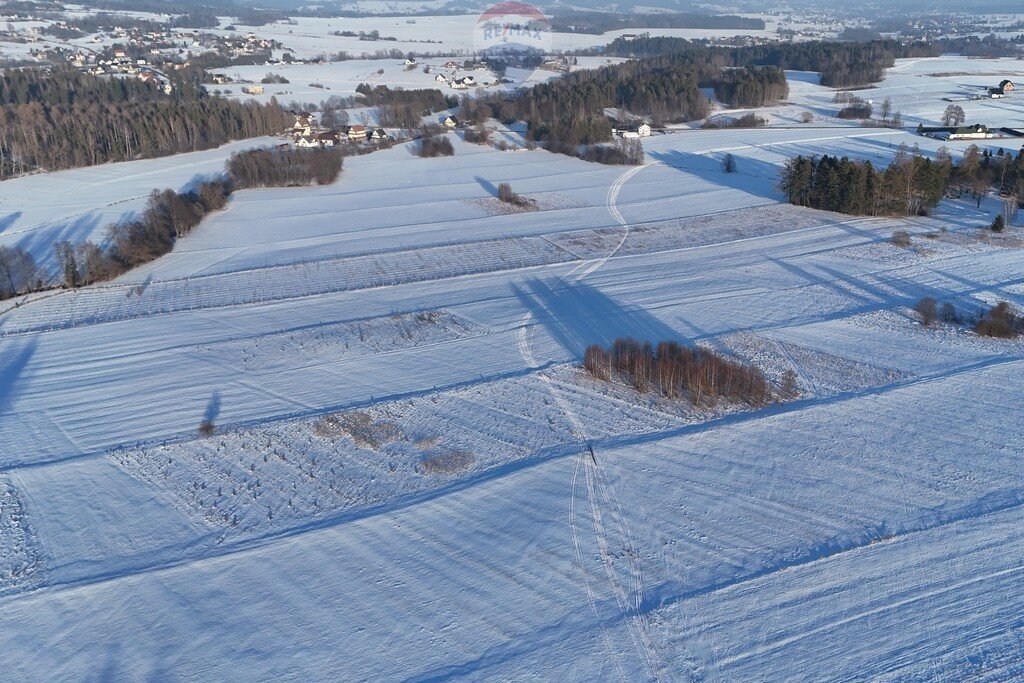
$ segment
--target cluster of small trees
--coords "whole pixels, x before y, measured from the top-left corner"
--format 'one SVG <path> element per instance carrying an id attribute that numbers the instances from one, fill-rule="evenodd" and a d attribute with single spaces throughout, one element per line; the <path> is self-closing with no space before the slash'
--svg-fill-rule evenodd
<path id="1" fill-rule="evenodd" d="M 230 193 L 230 185 L 224 177 L 202 183 L 190 191 L 179 193 L 172 190 L 153 191 L 142 214 L 136 219 L 111 225 L 107 230 L 106 248 L 87 241 L 73 245 L 66 240 L 54 244 L 55 255 L 64 287 L 77 287 L 110 279 L 132 268 L 155 259 L 169 252 L 176 240 L 192 231 L 206 214 L 223 208 Z"/>
<path id="2" fill-rule="evenodd" d="M 715 119 L 709 119 L 702 124 L 701 128 L 707 129 L 748 128 L 756 128 L 763 127 L 767 124 L 767 120 L 760 116 L 754 113 L 749 113 L 731 120 Z"/>
<path id="3" fill-rule="evenodd" d="M 966 121 L 966 114 L 960 105 L 951 104 L 946 107 L 941 120 L 944 126 L 960 126 Z"/>
<path id="4" fill-rule="evenodd" d="M 343 157 L 341 151 L 333 148 L 323 149 L 256 149 L 233 154 L 227 162 L 227 171 L 236 189 L 263 187 L 303 186 L 313 184 L 323 185 L 333 183 L 337 178 L 342 168 Z"/>
<path id="5" fill-rule="evenodd" d="M 489 144 L 490 140 L 490 131 L 481 123 L 474 127 L 467 128 L 464 132 L 464 140 L 469 143 L 485 145 Z"/>
<path id="6" fill-rule="evenodd" d="M 946 190 L 953 166 L 951 157 L 943 150 L 935 160 L 924 157 L 917 149 L 909 150 L 902 144 L 886 171 L 876 171 L 870 161 L 859 161 L 829 156 L 815 157 L 798 156 L 787 161 L 781 175 L 780 188 L 792 204 L 854 215 L 923 215 L 938 203 Z"/>
<path id="7" fill-rule="evenodd" d="M 833 101 L 844 105 L 837 113 L 837 118 L 850 120 L 855 119 L 869 119 L 873 113 L 873 107 L 871 103 L 847 91 L 838 91 L 833 98 Z"/>
<path id="8" fill-rule="evenodd" d="M 970 145 L 965 151 L 963 157 L 953 170 L 951 181 L 958 187 L 972 193 L 979 206 L 982 198 L 992 186 L 998 188 L 1002 194 L 1010 200 L 1008 204 L 1024 205 L 1024 166 L 1024 148 L 1016 154 L 1006 153 L 1001 149 L 994 153 L 987 149 L 983 151 L 975 145 Z"/>
<path id="9" fill-rule="evenodd" d="M 437 89 L 416 89 L 412 90 L 394 89 L 381 85 L 374 87 L 362 82 L 355 90 L 362 96 L 361 104 L 378 107 L 378 121 L 384 126 L 411 129 L 418 127 L 422 118 L 428 114 L 455 107 L 458 103 L 457 98 L 446 95 Z"/>
<path id="10" fill-rule="evenodd" d="M 417 152 L 418 156 L 423 157 L 454 156 L 454 149 L 450 140 L 446 135 L 431 135 L 422 138 L 418 147 Z"/>
<path id="11" fill-rule="evenodd" d="M 939 306 L 933 297 L 924 297 L 914 305 L 914 310 L 923 326 L 930 326 L 939 321 L 954 324 L 971 324 L 974 332 L 981 336 L 1009 339 L 1015 338 L 1024 333 L 1024 320 L 1008 302 L 1004 301 L 998 303 L 980 315 L 966 318 L 960 314 L 952 303 L 946 302 Z"/>
<path id="12" fill-rule="evenodd" d="M 578 156 L 585 161 L 611 165 L 643 165 L 645 155 L 642 143 L 638 139 L 632 138 L 628 139 L 618 138 L 611 145 L 605 144 L 591 145 L 583 148 Z"/>
<path id="13" fill-rule="evenodd" d="M 762 406 L 775 400 L 770 383 L 759 368 L 730 360 L 708 349 L 688 347 L 673 341 L 658 342 L 656 350 L 650 342 L 642 342 L 629 338 L 619 338 L 607 349 L 599 345 L 592 345 L 585 350 L 583 365 L 587 372 L 597 379 L 605 381 L 624 381 L 639 391 L 658 393 L 668 398 L 687 396 L 697 405 L 707 405 L 723 399 L 745 403 L 754 406 Z"/>
<path id="14" fill-rule="evenodd" d="M 1024 332 L 1024 318 L 1017 314 L 1008 302 L 1003 301 L 998 303 L 982 315 L 981 319 L 974 325 L 974 330 L 978 335 L 1002 338 L 1015 338 Z"/>
<path id="15" fill-rule="evenodd" d="M 739 69 L 727 69 L 714 81 L 714 95 L 720 100 L 728 103 L 735 107 L 752 107 L 772 105 L 788 97 L 789 91 L 784 70 L 774 66 L 747 66 Z"/>

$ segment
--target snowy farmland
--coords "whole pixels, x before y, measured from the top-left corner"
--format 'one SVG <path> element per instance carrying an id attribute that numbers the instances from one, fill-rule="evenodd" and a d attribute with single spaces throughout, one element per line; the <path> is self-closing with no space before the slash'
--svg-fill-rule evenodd
<path id="1" fill-rule="evenodd" d="M 969 311 L 1002 300 L 1024 306 L 1021 220 L 998 236 L 985 229 L 999 202 L 944 200 L 931 217 L 863 219 L 788 206 L 775 187 L 780 164 L 795 154 L 843 154 L 884 166 L 903 141 L 933 155 L 940 143 L 908 132 L 817 123 L 755 130 L 684 130 L 645 139 L 645 166 L 603 166 L 535 150 L 501 151 L 457 139 L 452 158 L 419 159 L 404 145 L 347 160 L 339 181 L 324 187 L 241 191 L 164 257 L 108 283 L 6 304 L 0 318 L 0 679 L 411 680 L 1009 680 L 1023 677 L 1024 429 L 1018 421 L 1024 342 L 983 338 L 953 323 L 921 327 L 910 308 L 925 295 Z M 0 242 L 43 249 L 56 225 L 90 236 L 154 187 L 177 187 L 220 169 L 229 149 L 35 176 L 0 183 L 6 224 Z M 726 402 L 697 406 L 594 380 L 579 367 L 584 347 L 628 335 L 647 340 L 677 339 L 759 365 L 774 384 L 795 375 L 798 395 L 760 409 Z M 961 64 L 900 65 L 883 84 L 907 115 L 933 116 L 901 81 L 966 68 Z M 537 202 L 537 211 L 502 214 L 491 209 L 501 182 Z M 803 81 L 785 107 L 830 106 L 819 86 Z M 1021 116 L 1020 99 L 1006 99 L 1009 120 Z M 896 229 L 910 233 L 909 247 L 891 243 Z M 737 173 L 721 168 L 726 152 L 736 157 Z"/>

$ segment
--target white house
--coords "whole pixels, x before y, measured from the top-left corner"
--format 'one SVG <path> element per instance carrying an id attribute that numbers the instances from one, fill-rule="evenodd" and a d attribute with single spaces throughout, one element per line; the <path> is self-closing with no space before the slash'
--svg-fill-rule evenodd
<path id="1" fill-rule="evenodd" d="M 623 138 L 636 138 L 647 137 L 651 135 L 651 128 L 649 124 L 645 123 L 641 123 L 635 126 L 630 126 L 614 129 L 613 132 Z"/>
<path id="2" fill-rule="evenodd" d="M 951 140 L 964 140 L 993 138 L 994 134 L 984 125 L 980 124 L 975 124 L 970 126 L 963 126 L 953 129 L 947 134 L 946 139 Z"/>

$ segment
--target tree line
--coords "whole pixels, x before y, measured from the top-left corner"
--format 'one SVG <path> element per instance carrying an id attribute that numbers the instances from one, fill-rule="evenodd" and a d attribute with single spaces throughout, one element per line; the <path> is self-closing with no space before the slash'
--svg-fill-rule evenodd
<path id="1" fill-rule="evenodd" d="M 761 19 L 731 15 L 717 15 L 690 13 L 685 12 L 677 13 L 626 15 L 592 11 L 574 11 L 556 14 L 550 21 L 552 31 L 562 33 L 581 33 L 598 35 L 613 30 L 647 28 L 739 29 L 765 30 L 765 21 Z"/>
<path id="2" fill-rule="evenodd" d="M 798 156 L 787 161 L 782 171 L 779 186 L 791 204 L 855 215 L 923 215 L 928 213 L 952 187 L 972 193 L 978 204 L 991 188 L 995 188 L 1011 203 L 1024 206 L 1024 149 L 1015 155 L 1011 153 L 982 151 L 975 144 L 968 147 L 959 163 L 955 165 L 947 149 L 941 147 L 934 160 L 923 156 L 917 148 L 909 148 L 904 144 L 899 147 L 892 161 L 884 171 L 876 170 L 870 161 L 859 161 L 825 155 L 821 157 Z"/>
<path id="3" fill-rule="evenodd" d="M 227 162 L 225 174 L 180 192 L 171 189 L 155 190 L 150 194 L 145 207 L 136 218 L 109 225 L 102 245 L 88 240 L 75 244 L 65 240 L 54 243 L 54 252 L 62 286 L 72 288 L 108 280 L 171 252 L 176 241 L 196 228 L 206 215 L 222 209 L 235 189 L 329 184 L 336 180 L 341 171 L 343 154 L 340 150 L 292 149 L 256 149 L 234 154 Z M 47 288 L 49 278 L 41 272 L 31 254 L 19 247 L 0 246 L 0 300 Z"/>
<path id="4" fill-rule="evenodd" d="M 780 188 L 791 204 L 855 215 L 925 215 L 943 198 L 953 168 L 952 159 L 946 150 L 941 151 L 935 160 L 923 156 L 917 149 L 908 150 L 904 144 L 897 152 L 889 166 L 883 171 L 876 170 L 870 161 L 860 161 L 826 155 L 819 157 L 805 157 L 801 155 L 787 161 L 781 173 Z"/>

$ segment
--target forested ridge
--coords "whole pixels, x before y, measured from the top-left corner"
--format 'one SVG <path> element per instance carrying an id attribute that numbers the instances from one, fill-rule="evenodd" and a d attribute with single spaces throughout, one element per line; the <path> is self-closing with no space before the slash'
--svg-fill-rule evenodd
<path id="1" fill-rule="evenodd" d="M 604 54 L 623 57 L 644 58 L 668 58 L 681 60 L 693 65 L 698 71 L 700 81 L 707 86 L 724 69 L 731 67 L 772 66 L 787 70 L 815 71 L 821 73 L 821 84 L 830 87 L 857 87 L 880 81 L 884 74 L 884 69 L 892 66 L 897 58 L 937 56 L 942 49 L 934 44 L 918 42 L 904 44 L 894 40 L 884 40 L 856 43 L 817 41 L 802 43 L 782 43 L 737 47 L 713 46 L 704 41 L 693 41 L 679 38 L 641 36 L 630 40 L 619 38 L 604 48 Z"/>

